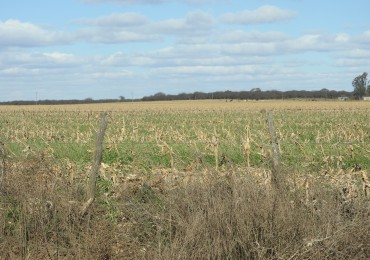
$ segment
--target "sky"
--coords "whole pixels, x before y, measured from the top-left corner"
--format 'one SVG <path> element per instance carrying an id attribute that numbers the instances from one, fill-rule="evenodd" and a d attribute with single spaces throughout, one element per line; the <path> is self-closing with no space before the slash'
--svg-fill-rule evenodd
<path id="1" fill-rule="evenodd" d="M 364 72 L 370 72 L 370 0 L 324 0 L 320 1 L 306 0 L 112 0 L 65 0 L 61 1 L 41 0 L 13 0 L 2 2 L 0 10 L 0 101 L 24 100 L 106 98 L 139 98 L 161 92 L 169 94 L 222 91 L 228 90 L 237 91 L 259 88 L 263 90 L 315 90 L 326 89 L 352 91 L 352 80 Z"/>

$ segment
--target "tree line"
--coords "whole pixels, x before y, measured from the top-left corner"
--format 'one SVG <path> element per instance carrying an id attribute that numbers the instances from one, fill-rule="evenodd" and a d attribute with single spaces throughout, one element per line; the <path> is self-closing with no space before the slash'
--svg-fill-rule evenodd
<path id="1" fill-rule="evenodd" d="M 258 100 L 281 99 L 336 99 L 340 97 L 351 97 L 355 98 L 354 93 L 345 91 L 339 91 L 324 89 L 317 91 L 296 90 L 286 91 L 271 90 L 263 91 L 258 88 L 256 88 L 249 91 L 232 91 L 200 92 L 173 94 L 166 94 L 162 92 L 159 92 L 155 94 L 138 99 L 125 99 L 122 95 L 117 99 L 96 99 L 88 98 L 81 100 L 76 99 L 68 100 L 40 100 L 36 101 L 28 100 L 20 100 L 4 102 L 0 102 L 0 105 L 33 105 L 37 104 L 44 105 L 73 104 L 86 104 L 103 103 L 126 102 L 151 101 L 160 101 L 183 100 L 221 99 L 232 100 Z"/>
<path id="2" fill-rule="evenodd" d="M 106 103 L 121 102 L 121 100 L 119 99 L 99 99 L 95 100 L 91 98 L 87 98 L 82 100 L 77 99 L 65 100 L 40 100 L 36 101 L 32 100 L 18 100 L 12 101 L 0 102 L 0 105 L 51 105 L 60 105 L 67 104 L 65 105 L 74 104 L 85 104 L 102 103 Z"/>
<path id="3" fill-rule="evenodd" d="M 255 88 L 249 91 L 230 91 L 204 92 L 183 93 L 172 95 L 167 94 L 160 92 L 150 96 L 146 96 L 141 99 L 144 101 L 153 101 L 176 100 L 189 100 L 212 99 L 217 99 L 240 100 L 250 100 L 293 99 L 336 99 L 340 97 L 347 97 L 349 98 L 353 96 L 352 92 L 323 89 L 316 91 L 297 90 L 285 91 L 271 90 L 263 91 L 259 88 Z"/>
<path id="4" fill-rule="evenodd" d="M 176 100 L 186 100 L 209 99 L 218 99 L 241 100 L 257 100 L 264 99 L 262 100 L 281 99 L 337 99 L 341 97 L 355 99 L 361 99 L 365 96 L 370 96 L 370 80 L 366 80 L 369 73 L 365 72 L 353 79 L 352 84 L 354 89 L 353 92 L 329 90 L 325 88 L 318 90 L 311 91 L 301 90 L 284 91 L 272 90 L 263 91 L 259 88 L 254 88 L 249 91 L 221 91 L 204 93 L 206 92 L 180 93 L 181 94 L 170 95 L 160 92 L 150 96 L 146 96 L 141 99 L 144 101 L 153 101 Z"/>
<path id="5" fill-rule="evenodd" d="M 259 88 L 254 88 L 249 91 L 231 91 L 201 92 L 197 91 L 192 93 L 166 94 L 162 92 L 158 92 L 154 95 L 146 96 L 140 99 L 127 99 L 123 96 L 119 96 L 118 99 L 101 99 L 95 100 L 91 98 L 87 98 L 82 100 L 72 99 L 74 100 L 50 100 L 28 101 L 16 101 L 0 102 L 0 105 L 28 105 L 41 104 L 45 105 L 66 104 L 80 104 L 103 103 L 125 102 L 144 101 L 159 101 L 182 100 L 193 100 L 216 99 L 237 100 L 256 100 L 287 99 L 336 99 L 343 97 L 350 99 L 361 99 L 365 96 L 370 96 L 370 80 L 367 79 L 368 73 L 364 71 L 364 73 L 354 78 L 352 82 L 353 92 L 331 90 L 324 88 L 320 90 L 306 91 L 308 90 L 292 90 L 288 91 L 270 90 L 263 91 Z"/>

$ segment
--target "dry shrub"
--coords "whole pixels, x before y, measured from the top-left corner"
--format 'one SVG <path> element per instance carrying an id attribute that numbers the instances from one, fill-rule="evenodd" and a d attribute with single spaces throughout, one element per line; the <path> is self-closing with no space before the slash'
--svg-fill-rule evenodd
<path id="1" fill-rule="evenodd" d="M 111 236 L 109 230 L 113 226 L 101 216 L 99 207 L 93 207 L 86 218 L 80 218 L 79 209 L 83 202 L 85 192 L 82 184 L 70 185 L 68 177 L 61 174 L 61 168 L 56 162 L 43 158 L 33 157 L 24 159 L 20 162 L 12 162 L 8 168 L 0 192 L 0 259 L 109 259 L 110 253 Z"/>
<path id="2" fill-rule="evenodd" d="M 368 199 L 361 195 L 346 201 L 338 189 L 329 183 L 310 182 L 309 198 L 304 188 L 297 188 L 293 191 L 284 181 L 279 186 L 279 190 L 272 190 L 271 186 L 265 185 L 255 176 L 245 173 L 239 175 L 234 171 L 230 170 L 232 174 L 223 176 L 215 172 L 202 181 L 198 178 L 194 178 L 170 188 L 157 188 L 155 184 L 140 178 L 132 180 L 126 185 L 118 185 L 108 193 L 98 192 L 96 200 L 85 217 L 80 218 L 79 211 L 85 199 L 85 183 L 74 182 L 72 185 L 59 162 L 40 158 L 28 158 L 19 162 L 9 163 L 0 191 L 0 259 L 307 259 L 366 259 L 370 254 L 370 209 Z M 115 218 L 107 218 L 110 213 Z"/>
<path id="3" fill-rule="evenodd" d="M 336 188 L 318 183 L 312 183 L 311 199 L 307 202 L 304 189 L 291 192 L 284 188 L 276 193 L 259 184 L 254 177 L 232 175 L 212 178 L 207 184 L 196 181 L 186 183 L 164 194 L 145 184 L 121 205 L 125 209 L 123 229 L 117 231 L 117 237 L 124 236 L 127 244 L 121 247 L 120 257 L 158 259 L 291 259 L 314 258 L 342 259 L 365 258 L 370 254 L 370 224 L 369 215 L 370 211 L 368 201 L 361 198 L 351 202 L 342 201 L 340 194 Z M 351 204 L 349 212 L 346 203 Z"/>

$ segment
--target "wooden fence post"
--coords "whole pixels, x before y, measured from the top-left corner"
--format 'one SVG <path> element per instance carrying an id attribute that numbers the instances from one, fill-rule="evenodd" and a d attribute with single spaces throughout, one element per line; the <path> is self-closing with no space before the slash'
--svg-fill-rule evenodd
<path id="1" fill-rule="evenodd" d="M 6 154 L 5 150 L 4 143 L 0 141 L 0 189 L 1 189 L 3 184 L 5 173 L 5 166 Z"/>
<path id="2" fill-rule="evenodd" d="M 268 114 L 268 126 L 272 144 L 272 157 L 273 161 L 272 168 L 272 174 L 271 178 L 272 184 L 276 189 L 280 189 L 281 176 L 280 175 L 280 159 L 278 141 L 276 134 L 276 132 L 273 119 L 273 115 L 271 111 L 269 111 Z"/>
<path id="3" fill-rule="evenodd" d="M 84 204 L 80 212 L 81 216 L 85 215 L 86 212 L 93 202 L 95 198 L 96 188 L 96 180 L 99 173 L 100 165 L 101 165 L 103 148 L 103 144 L 105 133 L 107 126 L 107 114 L 108 113 L 105 112 L 101 113 L 101 117 L 100 128 L 97 134 L 95 153 L 93 165 L 89 176 L 88 189 L 88 199 Z"/>

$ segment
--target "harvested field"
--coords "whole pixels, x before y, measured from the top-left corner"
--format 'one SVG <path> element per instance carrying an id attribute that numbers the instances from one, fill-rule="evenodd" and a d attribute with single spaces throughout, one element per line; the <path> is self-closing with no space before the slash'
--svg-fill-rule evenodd
<path id="1" fill-rule="evenodd" d="M 318 110 L 349 109 L 353 110 L 366 109 L 370 109 L 370 102 L 356 101 L 344 101 L 330 100 L 326 101 L 318 100 L 262 100 L 258 101 L 252 100 L 236 100 L 232 101 L 228 100 L 192 100 L 187 101 L 166 101 L 144 102 L 123 102 L 100 104 L 57 105 L 47 105 L 13 106 L 0 106 L 0 111 L 131 111 L 154 110 L 158 111 L 177 110 L 252 110 L 270 109 L 277 110 Z"/>
<path id="2" fill-rule="evenodd" d="M 101 104 L 92 105 L 0 107 L 1 150 L 0 181 L 0 259 L 140 259 L 306 259 L 366 259 L 370 254 L 370 175 L 370 102 L 310 101 L 177 101 L 169 102 Z M 87 200 L 89 175 L 93 162 L 96 136 L 101 111 L 108 111 L 108 127 L 105 133 L 102 162 L 96 184 L 96 197 L 86 213 L 81 214 L 81 209 Z M 267 123 L 267 113 L 271 113 L 278 142 L 279 168 L 275 168 L 270 129 Z M 274 179 L 274 174 L 278 171 L 279 180 Z"/>

